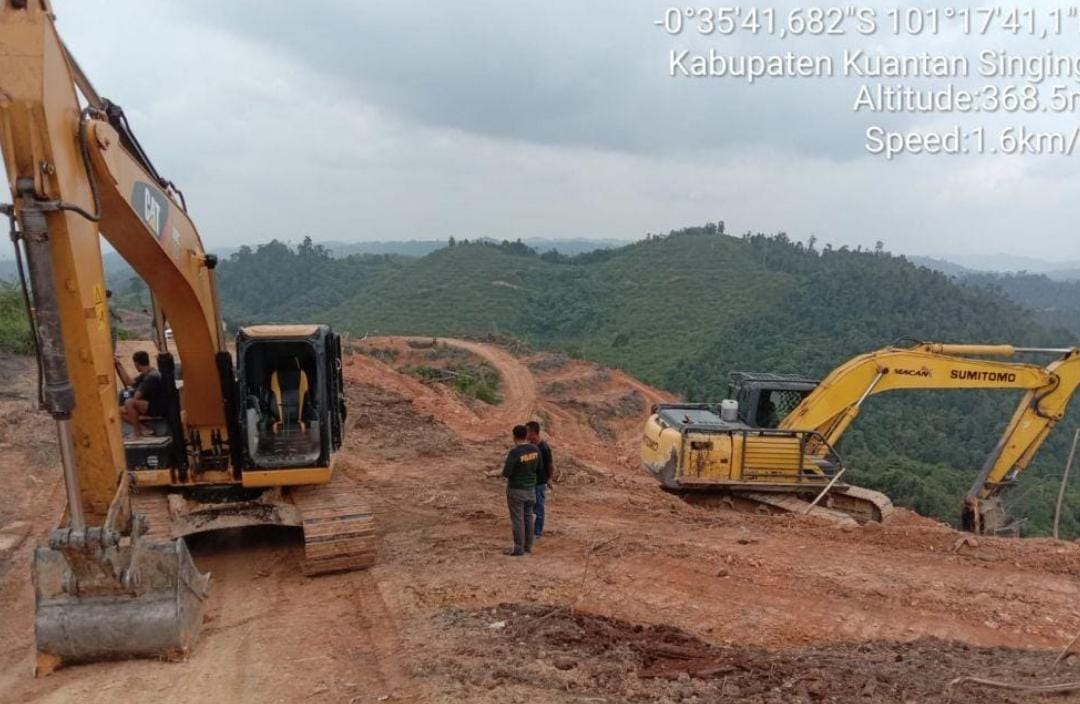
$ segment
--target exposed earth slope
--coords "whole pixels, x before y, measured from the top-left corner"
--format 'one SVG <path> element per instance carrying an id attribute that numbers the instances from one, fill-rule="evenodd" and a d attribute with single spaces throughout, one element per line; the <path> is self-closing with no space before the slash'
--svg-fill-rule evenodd
<path id="1" fill-rule="evenodd" d="M 0 519 L 0 702 L 294 702 L 467 702 L 948 701 L 947 682 L 965 673 L 1030 682 L 1080 680 L 1080 662 L 1050 666 L 1057 652 L 1080 628 L 1080 545 L 1049 540 L 969 539 L 941 524 L 904 511 L 890 525 L 841 530 L 809 517 L 773 518 L 714 512 L 661 492 L 637 465 L 637 435 L 649 404 L 669 397 L 616 371 L 555 355 L 473 342 L 453 342 L 500 370 L 502 404 L 489 405 L 401 371 L 424 353 L 401 338 L 373 338 L 356 343 L 346 365 L 351 422 L 341 469 L 366 488 L 378 516 L 379 562 L 368 572 L 305 578 L 299 573 L 300 537 L 289 530 L 246 530 L 198 537 L 190 541 L 197 563 L 214 575 L 202 640 L 187 663 L 127 662 L 68 668 L 39 681 L 32 678 L 32 592 L 29 579 L 30 552 L 59 516 L 63 494 L 48 420 L 33 411 L 32 367 L 25 359 L 3 359 L 4 378 L 18 380 L 0 392 L 0 481 L 6 489 Z M 550 498 L 549 530 L 529 558 L 511 559 L 500 554 L 509 539 L 502 482 L 495 475 L 507 446 L 508 426 L 530 413 L 545 422 L 565 478 Z M 1024 701 L 1023 695 L 980 689 L 952 691 L 953 701 Z"/>

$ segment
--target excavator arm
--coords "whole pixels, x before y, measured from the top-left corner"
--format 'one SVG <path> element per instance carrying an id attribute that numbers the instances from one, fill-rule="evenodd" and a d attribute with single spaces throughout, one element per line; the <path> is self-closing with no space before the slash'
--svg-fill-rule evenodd
<path id="1" fill-rule="evenodd" d="M 184 210 L 154 179 L 122 145 L 119 135 L 103 113 L 91 112 L 86 124 L 93 175 L 99 185 L 101 209 L 101 230 L 105 238 L 148 285 L 170 324 L 178 353 L 193 378 L 204 379 L 218 378 L 216 356 L 225 349 L 213 270 L 217 258 L 206 254 L 194 225 Z M 225 429 L 223 384 L 199 384 L 185 390 L 182 402 L 188 426 L 196 430 Z"/>
<path id="2" fill-rule="evenodd" d="M 1072 349 L 1046 367 L 1052 383 L 1026 393 L 996 446 L 984 465 L 966 497 L 963 518 L 964 528 L 981 533 L 1006 529 L 1008 522 L 998 500 L 999 491 L 1012 478 L 1025 471 L 1052 429 L 1065 415 L 1069 402 L 1080 384 L 1080 349 Z"/>
<path id="3" fill-rule="evenodd" d="M 216 258 L 206 254 L 194 224 L 141 153 L 124 147 L 132 142 L 120 109 L 99 97 L 69 55 L 57 34 L 48 1 L 4 2 L 0 23 L 0 143 L 25 246 L 35 301 L 35 317 L 45 356 L 63 357 L 72 389 L 72 403 L 53 398 L 50 410 L 71 415 L 83 502 L 94 516 L 104 516 L 124 465 L 99 236 L 103 236 L 146 282 L 170 323 L 186 375 L 194 379 L 220 381 L 187 386 L 181 402 L 188 431 L 228 438 L 225 402 L 229 385 L 218 370 L 225 347 L 213 273 Z M 63 383 L 56 379 L 58 363 L 47 364 L 46 390 Z M 90 105 L 81 109 L 75 88 L 79 86 Z"/>
<path id="4" fill-rule="evenodd" d="M 817 430 L 829 445 L 835 445 L 860 412 L 861 406 L 869 396 L 893 390 L 962 389 L 1011 389 L 1025 392 L 1004 434 L 967 495 L 963 521 L 966 528 L 981 532 L 1003 529 L 1005 520 L 995 499 L 999 489 L 1007 479 L 1026 468 L 1056 422 L 1062 418 L 1070 400 L 1080 382 L 1080 349 L 1017 348 L 1010 345 L 955 345 L 935 343 L 922 343 L 910 348 L 891 347 L 858 356 L 835 369 L 779 424 L 781 429 Z M 1045 367 L 1024 363 L 984 359 L 980 357 L 1010 357 L 1023 352 L 1061 354 L 1060 358 Z"/>
<path id="5" fill-rule="evenodd" d="M 219 445 L 227 442 L 226 379 L 233 373 L 224 348 L 213 277 L 213 258 L 205 254 L 194 225 L 160 179 L 147 170 L 148 161 L 124 145 L 132 139 L 113 126 L 119 114 L 97 96 L 62 46 L 48 0 L 0 0 L 0 146 L 14 202 L 4 210 L 19 224 L 12 231 L 24 250 L 33 302 L 33 319 L 43 372 L 43 405 L 56 421 L 68 502 L 66 520 L 34 554 L 38 672 L 47 672 L 61 662 L 135 655 L 170 655 L 184 652 L 197 634 L 206 580 L 194 567 L 182 541 L 153 542 L 143 536 L 147 528 L 131 513 L 99 237 L 104 236 L 147 282 L 171 323 L 189 377 L 221 381 L 188 385 L 182 399 L 188 435 L 213 437 Z M 81 106 L 76 87 L 80 86 L 88 106 Z"/>

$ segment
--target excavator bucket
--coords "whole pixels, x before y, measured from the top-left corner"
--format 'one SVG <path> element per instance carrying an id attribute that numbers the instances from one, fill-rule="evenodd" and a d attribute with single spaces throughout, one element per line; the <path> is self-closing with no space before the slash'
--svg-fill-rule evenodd
<path id="1" fill-rule="evenodd" d="M 209 575 L 198 572 L 183 540 L 143 540 L 135 547 L 103 549 L 94 555 L 40 546 L 34 553 L 33 568 L 36 601 L 35 632 L 37 653 L 36 674 L 42 676 L 62 665 L 108 660 L 139 658 L 183 659 L 196 641 L 201 627 L 203 604 L 209 588 Z M 115 564 L 128 564 L 118 579 L 113 568 Z"/>

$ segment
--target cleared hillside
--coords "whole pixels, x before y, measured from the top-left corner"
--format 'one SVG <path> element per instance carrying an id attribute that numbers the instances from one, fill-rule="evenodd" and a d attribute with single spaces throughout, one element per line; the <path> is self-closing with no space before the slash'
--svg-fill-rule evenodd
<path id="1" fill-rule="evenodd" d="M 969 537 L 899 509 L 888 524 L 841 528 L 816 516 L 739 514 L 692 505 L 662 491 L 635 461 L 641 412 L 667 395 L 607 368 L 561 355 L 460 340 L 418 350 L 403 339 L 369 338 L 345 353 L 344 365 L 349 418 L 336 470 L 368 495 L 376 517 L 377 563 L 368 570 L 305 578 L 300 569 L 304 549 L 298 530 L 252 528 L 199 534 L 186 540 L 198 567 L 213 574 L 200 639 L 184 662 L 123 661 L 60 669 L 46 678 L 33 678 L 34 594 L 29 570 L 34 546 L 46 541 L 62 512 L 64 488 L 47 415 L 35 412 L 31 359 L 0 359 L 13 382 L 0 395 L 0 480 L 8 491 L 0 517 L 0 702 L 114 704 L 118 701 L 189 702 L 297 702 L 361 704 L 631 702 L 865 703 L 1075 701 L 948 684 L 964 674 L 1029 684 L 1075 680 L 1075 656 L 1055 667 L 1054 658 L 1080 628 L 1080 543 Z M 508 424 L 532 413 L 543 419 L 562 477 L 549 493 L 545 534 L 524 560 L 501 555 L 510 538 L 501 468 Z M 491 364 L 501 379 L 502 403 L 488 404 L 415 374 L 417 366 L 450 359 L 453 349 Z"/>

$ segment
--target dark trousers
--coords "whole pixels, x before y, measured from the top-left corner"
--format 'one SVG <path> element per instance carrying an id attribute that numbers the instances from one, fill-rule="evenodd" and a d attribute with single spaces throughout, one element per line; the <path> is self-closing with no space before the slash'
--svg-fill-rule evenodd
<path id="1" fill-rule="evenodd" d="M 545 508 L 547 483 L 541 483 L 536 485 L 535 494 L 535 507 L 534 512 L 535 516 L 534 525 L 534 536 L 539 537 L 542 535 L 545 521 Z"/>
<path id="2" fill-rule="evenodd" d="M 522 551 L 527 552 L 531 550 L 533 541 L 535 493 L 535 489 L 517 489 L 507 488 L 507 501 L 512 527 L 515 551 Z"/>

